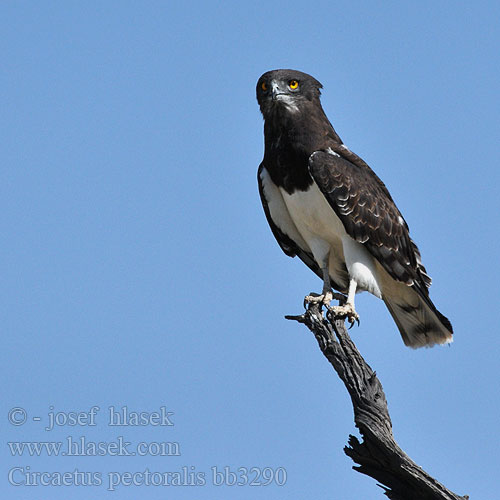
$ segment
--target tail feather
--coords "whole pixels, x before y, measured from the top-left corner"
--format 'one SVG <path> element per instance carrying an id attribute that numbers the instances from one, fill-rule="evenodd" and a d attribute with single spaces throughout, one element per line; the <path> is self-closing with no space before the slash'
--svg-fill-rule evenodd
<path id="1" fill-rule="evenodd" d="M 443 344 L 453 342 L 453 331 L 452 326 L 449 320 L 437 310 L 427 294 L 427 290 L 423 291 L 417 286 L 408 286 L 402 283 L 398 287 L 397 293 L 393 293 L 389 295 L 384 295 L 383 299 L 387 307 L 398 327 L 404 342 L 408 347 L 417 348 L 425 346 L 430 347 L 436 344 Z"/>

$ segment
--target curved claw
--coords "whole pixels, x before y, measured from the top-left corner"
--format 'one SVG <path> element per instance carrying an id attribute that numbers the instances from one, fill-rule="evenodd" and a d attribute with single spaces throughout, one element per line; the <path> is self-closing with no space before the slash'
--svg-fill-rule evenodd
<path id="1" fill-rule="evenodd" d="M 356 314 L 356 316 L 351 316 L 347 315 L 347 318 L 350 324 L 349 329 L 350 331 L 356 322 L 358 327 L 360 326 L 360 320 L 359 315 Z"/>
<path id="2" fill-rule="evenodd" d="M 350 330 L 355 324 L 356 322 L 358 327 L 359 326 L 360 322 L 358 318 L 348 318 L 349 323 L 350 325 L 348 329 Z"/>
<path id="3" fill-rule="evenodd" d="M 335 317 L 342 318 L 347 318 L 350 325 L 349 328 L 350 330 L 352 328 L 355 322 L 357 322 L 359 327 L 360 321 L 359 316 L 355 310 L 353 305 L 349 303 L 345 304 L 346 305 L 332 307 L 330 311 Z"/>

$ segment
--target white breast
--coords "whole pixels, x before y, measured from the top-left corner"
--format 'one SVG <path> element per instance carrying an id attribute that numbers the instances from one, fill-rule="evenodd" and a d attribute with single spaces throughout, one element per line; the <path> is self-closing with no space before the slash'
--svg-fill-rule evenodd
<path id="1" fill-rule="evenodd" d="M 375 260 L 363 245 L 357 242 L 347 234 L 342 223 L 314 181 L 310 188 L 306 191 L 296 191 L 290 195 L 284 189 L 280 188 L 282 196 L 291 218 L 299 232 L 310 248 L 316 261 L 321 268 L 328 264 L 330 275 L 340 283 L 345 282 L 343 269 L 347 268 L 350 278 L 356 280 L 359 291 L 366 290 L 379 297 L 381 296 L 377 273 Z"/>
<path id="2" fill-rule="evenodd" d="M 341 239 L 346 233 L 342 223 L 333 210 L 315 182 L 314 181 L 307 191 L 296 191 L 292 194 L 288 194 L 282 187 L 280 190 L 291 217 L 302 236 L 307 242 L 317 239 L 322 240 L 329 245 L 340 243 Z M 311 248 L 314 255 L 314 250 L 312 246 Z"/>

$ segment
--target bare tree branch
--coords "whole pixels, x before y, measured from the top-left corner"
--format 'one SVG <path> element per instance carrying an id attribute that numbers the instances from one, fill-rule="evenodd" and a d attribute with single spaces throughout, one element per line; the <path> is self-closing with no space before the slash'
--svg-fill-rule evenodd
<path id="1" fill-rule="evenodd" d="M 353 404 L 355 424 L 364 440 L 360 443 L 355 436 L 349 435 L 349 446 L 344 448 L 345 453 L 357 464 L 354 469 L 375 479 L 380 482 L 386 496 L 393 500 L 468 500 L 468 495 L 460 496 L 450 491 L 413 462 L 397 444 L 392 433 L 392 423 L 389 415 L 386 398 L 380 382 L 375 373 L 365 361 L 348 334 L 343 319 L 334 319 L 328 311 L 325 319 L 318 304 L 311 304 L 302 316 L 286 316 L 287 319 L 295 320 L 306 325 L 315 336 L 321 350 L 346 386 Z"/>

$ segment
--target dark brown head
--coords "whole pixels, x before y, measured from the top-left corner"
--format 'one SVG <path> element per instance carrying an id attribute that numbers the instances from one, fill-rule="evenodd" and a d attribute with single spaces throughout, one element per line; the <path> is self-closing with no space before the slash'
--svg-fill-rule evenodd
<path id="1" fill-rule="evenodd" d="M 278 111 L 284 111 L 288 113 L 295 114 L 308 107 L 307 104 L 315 101 L 319 102 L 321 83 L 311 76 L 305 73 L 296 70 L 286 69 L 279 69 L 266 72 L 259 78 L 256 89 L 257 99 L 262 113 L 265 119 L 273 115 Z"/>

